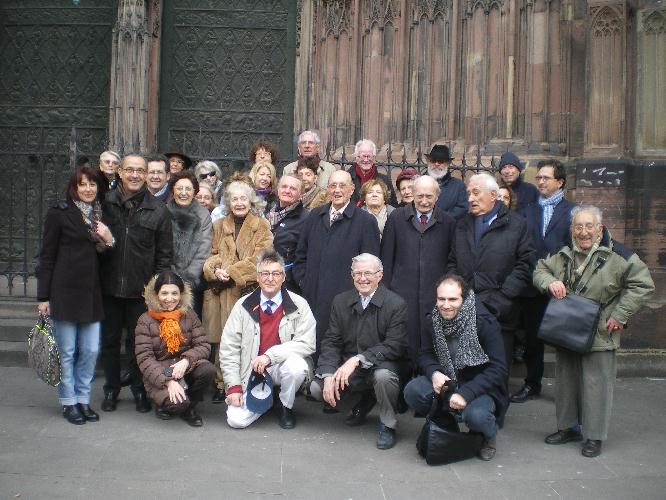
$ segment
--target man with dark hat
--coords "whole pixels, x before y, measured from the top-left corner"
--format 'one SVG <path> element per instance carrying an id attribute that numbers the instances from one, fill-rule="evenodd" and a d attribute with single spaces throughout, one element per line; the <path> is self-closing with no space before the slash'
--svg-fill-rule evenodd
<path id="1" fill-rule="evenodd" d="M 500 157 L 499 171 L 502 179 L 513 191 L 517 198 L 517 211 L 522 214 L 528 205 L 538 202 L 539 192 L 536 186 L 523 180 L 521 175 L 524 169 L 524 165 L 514 153 L 510 152 L 506 152 Z"/>
<path id="2" fill-rule="evenodd" d="M 466 189 L 463 181 L 452 176 L 449 170 L 450 163 L 454 159 L 450 155 L 450 151 L 448 146 L 440 144 L 435 144 L 431 150 L 430 154 L 425 155 L 428 162 L 428 174 L 438 181 L 440 188 L 440 195 L 436 206 L 453 217 L 457 220 L 461 218 L 466 214 L 468 209 Z"/>
<path id="3" fill-rule="evenodd" d="M 170 151 L 164 154 L 169 160 L 169 173 L 174 174 L 183 170 L 191 168 L 192 164 L 192 159 L 186 155 L 177 147 L 173 147 Z"/>

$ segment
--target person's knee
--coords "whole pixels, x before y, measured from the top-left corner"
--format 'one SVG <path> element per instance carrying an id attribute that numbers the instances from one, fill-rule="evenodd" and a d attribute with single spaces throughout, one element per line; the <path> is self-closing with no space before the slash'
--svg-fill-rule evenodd
<path id="1" fill-rule="evenodd" d="M 243 417 L 243 415 L 238 412 L 227 412 L 227 423 L 231 428 L 238 429 L 243 429 L 249 426 L 253 421 Z"/>
<path id="2" fill-rule="evenodd" d="M 466 425 L 471 429 L 476 430 L 482 429 L 493 423 L 495 420 L 495 416 L 489 409 L 482 407 L 476 406 L 465 409 L 464 417 Z"/>
<path id="3" fill-rule="evenodd" d="M 396 373 L 395 373 L 390 370 L 381 368 L 377 369 L 373 372 L 373 385 L 376 387 L 397 386 L 399 383 L 399 379 Z"/>
<path id="4" fill-rule="evenodd" d="M 308 365 L 304 358 L 300 356 L 296 355 L 291 355 L 283 362 L 282 369 L 288 374 L 293 377 L 297 377 L 301 376 L 305 377 L 308 371 Z"/>

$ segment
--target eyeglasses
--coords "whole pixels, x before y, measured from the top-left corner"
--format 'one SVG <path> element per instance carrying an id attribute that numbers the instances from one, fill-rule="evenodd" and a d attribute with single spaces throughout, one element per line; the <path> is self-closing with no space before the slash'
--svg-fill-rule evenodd
<path id="1" fill-rule="evenodd" d="M 212 177 L 216 175 L 216 172 L 212 171 L 211 172 L 199 174 L 199 180 L 204 180 L 209 177 Z"/>
<path id="2" fill-rule="evenodd" d="M 110 160 L 106 159 L 101 161 L 106 165 L 112 165 L 116 166 L 120 165 L 120 162 L 116 160 Z"/>
<path id="3" fill-rule="evenodd" d="M 127 167 L 122 169 L 125 173 L 132 175 L 138 175 L 142 176 L 146 174 L 146 169 L 128 168 Z"/>
<path id="4" fill-rule="evenodd" d="M 600 225 L 591 223 L 586 223 L 588 224 L 577 224 L 573 226 L 574 231 L 577 232 L 582 232 L 584 229 L 588 231 L 592 231 L 598 227 Z"/>
<path id="5" fill-rule="evenodd" d="M 284 276 L 284 272 L 282 271 L 261 271 L 257 273 L 260 278 L 265 280 L 271 277 L 276 280 Z"/>
<path id="6" fill-rule="evenodd" d="M 358 279 L 362 277 L 367 279 L 370 278 L 380 272 L 379 270 L 377 271 L 352 271 L 351 274 L 352 275 L 354 279 Z"/>

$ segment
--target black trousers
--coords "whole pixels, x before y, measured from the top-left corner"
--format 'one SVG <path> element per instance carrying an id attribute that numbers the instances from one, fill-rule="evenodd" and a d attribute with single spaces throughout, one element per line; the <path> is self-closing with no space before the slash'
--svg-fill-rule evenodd
<path id="1" fill-rule="evenodd" d="M 191 406 L 195 405 L 199 402 L 203 400 L 203 394 L 207 387 L 211 384 L 215 377 L 216 370 L 214 365 L 206 360 L 201 360 L 196 364 L 195 368 L 183 377 L 188 387 L 185 391 L 186 395 L 185 401 L 178 403 L 172 403 L 168 396 L 161 401 L 153 401 L 156 405 L 161 406 L 165 410 L 174 414 L 181 413 Z"/>
<path id="2" fill-rule="evenodd" d="M 526 365 L 526 374 L 525 383 L 540 392 L 544 369 L 544 345 L 542 341 L 536 337 L 542 321 L 549 298 L 543 295 L 539 295 L 535 297 L 525 297 L 521 299 L 521 321 L 526 332 L 524 361 Z"/>
<path id="3" fill-rule="evenodd" d="M 121 362 L 120 357 L 121 352 L 122 330 L 124 326 L 128 333 L 126 348 L 129 361 L 129 370 L 132 378 L 131 389 L 133 394 L 145 392 L 142 377 L 137 365 L 134 350 L 134 331 L 139 317 L 147 310 L 143 299 L 137 298 L 121 298 L 109 296 L 103 296 L 103 302 L 105 315 L 102 331 L 102 346 L 101 350 L 105 376 L 104 392 L 118 394 L 121 388 L 120 381 Z"/>

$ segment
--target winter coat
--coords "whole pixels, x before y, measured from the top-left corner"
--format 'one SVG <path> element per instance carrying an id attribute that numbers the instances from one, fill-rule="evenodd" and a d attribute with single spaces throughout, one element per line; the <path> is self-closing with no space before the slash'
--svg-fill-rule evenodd
<path id="1" fill-rule="evenodd" d="M 311 210 L 318 207 L 330 202 L 328 195 L 327 189 L 318 186 L 318 192 L 314 196 L 304 208 L 308 210 Z"/>
<path id="2" fill-rule="evenodd" d="M 341 219 L 330 225 L 330 203 L 311 211 L 301 231 L 293 268 L 293 276 L 303 291 L 303 295 L 311 306 L 317 322 L 317 337 L 319 342 L 328 324 L 331 303 L 336 295 L 353 287 L 353 281 L 350 274 L 351 258 L 365 252 L 379 256 L 380 238 L 376 218 L 370 214 L 357 208 L 350 202 L 345 209 Z"/>
<path id="3" fill-rule="evenodd" d="M 466 188 L 465 183 L 461 180 L 452 176 L 450 171 L 443 178 L 438 181 L 441 191 L 436 206 L 457 220 L 465 216 L 468 211 L 468 205 Z"/>
<path id="4" fill-rule="evenodd" d="M 546 294 L 551 283 L 558 280 L 567 284 L 567 290 L 581 290 L 579 294 L 603 304 L 592 351 L 616 350 L 620 347 L 621 331 L 614 331 L 611 335 L 607 332 L 606 323 L 611 316 L 622 325 L 626 325 L 630 317 L 641 309 L 652 295 L 655 287 L 648 268 L 635 253 L 611 238 L 609 231 L 604 228 L 600 244 L 578 282 L 572 283 L 571 276 L 575 267 L 574 252 L 570 242 L 556 253 L 538 262 L 533 277 L 533 283 L 540 292 Z"/>
<path id="5" fill-rule="evenodd" d="M 435 282 L 446 273 L 449 251 L 453 240 L 455 220 L 439 208 L 435 208 L 429 223 L 423 227 L 418 219 L 412 203 L 395 210 L 388 219 L 384 232 L 380 254 L 384 269 L 383 283 L 390 289 L 402 297 L 408 303 L 408 322 L 410 357 L 414 363 L 419 352 L 421 324 L 428 313 L 432 311 L 436 301 Z"/>
<path id="6" fill-rule="evenodd" d="M 509 404 L 506 382 L 508 371 L 500 326 L 494 317 L 478 299 L 476 305 L 476 320 L 478 340 L 489 361 L 483 365 L 466 367 L 457 372 L 457 391 L 468 403 L 482 395 L 487 394 L 495 401 L 495 415 L 500 426 L 503 424 L 503 420 Z M 430 380 L 435 371 L 446 372 L 437 357 L 434 347 L 434 329 L 432 323 L 432 317 L 429 313 L 422 330 L 421 349 L 419 353 L 419 365 L 423 374 Z"/>
<path id="7" fill-rule="evenodd" d="M 251 361 L 258 356 L 261 338 L 260 336 L 259 309 L 261 289 L 257 288 L 254 292 L 239 299 L 234 306 L 224 327 L 219 349 L 219 358 L 224 382 L 227 390 L 231 387 L 241 385 L 244 393 L 251 371 Z M 315 320 L 308 304 L 302 297 L 283 288 L 282 295 L 283 316 L 280 320 L 278 331 L 280 343 L 269 348 L 264 354 L 270 358 L 272 364 L 282 363 L 292 354 L 305 358 L 315 353 Z"/>
<path id="8" fill-rule="evenodd" d="M 209 212 L 195 201 L 186 207 L 182 207 L 176 204 L 174 200 L 170 200 L 166 205 L 172 217 L 172 225 L 174 252 L 173 258 L 174 262 L 173 269 L 195 289 L 199 286 L 202 276 L 203 264 L 211 254 L 212 224 Z"/>
<path id="9" fill-rule="evenodd" d="M 509 210 L 502 204 L 496 218 L 481 237 L 478 246 L 475 242 L 474 233 L 475 216 L 468 214 L 456 223 L 454 242 L 449 255 L 448 270 L 459 274 L 476 293 L 486 307 L 498 317 L 501 323 L 511 312 L 514 300 L 528 289 L 535 263 L 535 250 L 527 229 L 527 224 L 523 217 Z"/>
<path id="10" fill-rule="evenodd" d="M 99 270 L 99 259 L 96 243 L 91 239 L 79 209 L 75 205 L 63 202 L 49 210 L 45 220 L 42 244 L 37 272 L 37 297 L 39 301 L 49 301 L 51 314 L 54 319 L 76 323 L 84 323 L 100 321 L 104 318 Z"/>
<path id="11" fill-rule="evenodd" d="M 160 338 L 160 321 L 152 317 L 146 312 L 139 317 L 135 330 L 135 352 L 137 364 L 143 376 L 143 382 L 149 398 L 159 407 L 169 400 L 166 384 L 171 378 L 164 375 L 164 369 L 178 362 L 183 359 L 187 359 L 189 363 L 187 373 L 191 372 L 200 362 L 207 361 L 210 354 L 210 346 L 200 321 L 196 314 L 191 309 L 192 296 L 190 287 L 186 284 L 185 290 L 181 295 L 179 309 L 184 313 L 179 320 L 180 329 L 185 340 L 176 353 L 168 353 L 166 343 Z M 159 312 L 163 311 L 153 287 L 155 280 L 154 276 L 145 287 L 144 296 L 147 308 Z"/>
<path id="12" fill-rule="evenodd" d="M 376 171 L 373 179 L 377 179 L 383 181 L 387 186 L 389 193 L 389 201 L 387 204 L 392 206 L 396 206 L 398 202 L 392 182 L 389 176 Z M 355 164 L 348 169 L 348 170 L 355 187 L 354 192 L 351 198 L 351 203 L 357 204 L 360 199 L 360 190 L 362 186 L 361 180 L 355 169 Z"/>
<path id="13" fill-rule="evenodd" d="M 219 343 L 224 325 L 233 306 L 246 288 L 256 284 L 256 262 L 259 252 L 272 245 L 272 235 L 268 222 L 259 216 L 249 213 L 246 217 L 235 241 L 234 238 L 234 218 L 231 214 L 213 224 L 212 246 L 211 255 L 203 265 L 204 277 L 208 282 L 218 281 L 214 274 L 217 268 L 226 269 L 233 281 L 233 285 L 223 289 L 218 294 L 208 289 L 204 293 L 202 317 L 205 330 L 211 343 Z"/>
<path id="14" fill-rule="evenodd" d="M 516 211 L 519 213 L 524 213 L 526 207 L 534 203 L 538 203 L 538 201 L 540 194 L 536 186 L 523 180 L 522 175 L 510 186 L 517 199 Z"/>
<path id="15" fill-rule="evenodd" d="M 103 222 L 108 226 L 116 241 L 115 246 L 101 255 L 101 271 L 102 291 L 104 295 L 127 298 L 140 298 L 145 285 L 153 275 L 163 270 L 171 270 L 173 251 L 171 217 L 164 203 L 156 199 L 144 188 L 123 203 L 118 189 L 108 192 L 102 205 L 103 211 Z"/>
<path id="16" fill-rule="evenodd" d="M 301 231 L 309 213 L 299 201 L 298 206 L 287 215 L 273 230 L 273 244 L 274 248 L 283 259 L 287 265 L 292 264 L 295 258 L 296 249 Z M 288 266 L 286 270 L 286 283 L 290 290 L 299 293 L 300 289 L 295 281 L 293 277 L 292 266 Z"/>
<path id="17" fill-rule="evenodd" d="M 332 375 L 347 359 L 359 354 L 363 356 L 365 361 L 374 367 L 388 369 L 398 374 L 404 373 L 407 363 L 407 305 L 401 297 L 380 284 L 366 308 L 362 308 L 358 291 L 354 288 L 336 296 L 331 307 L 330 322 L 323 338 L 316 372 L 319 376 Z"/>

